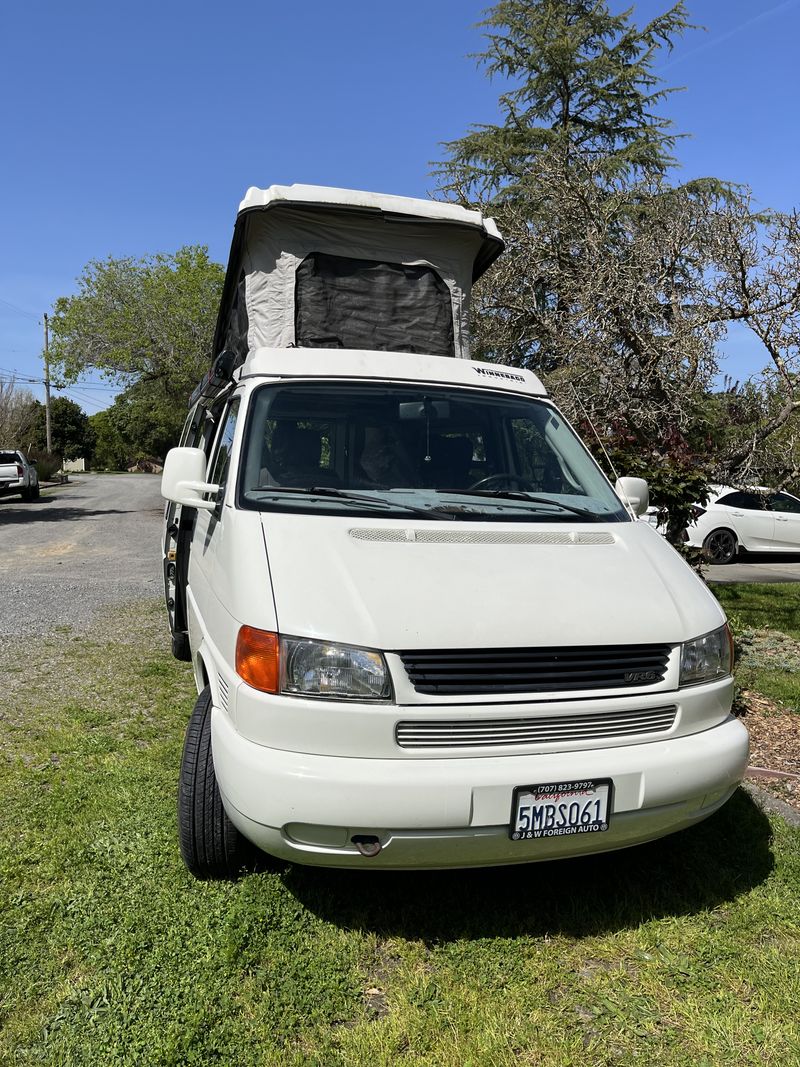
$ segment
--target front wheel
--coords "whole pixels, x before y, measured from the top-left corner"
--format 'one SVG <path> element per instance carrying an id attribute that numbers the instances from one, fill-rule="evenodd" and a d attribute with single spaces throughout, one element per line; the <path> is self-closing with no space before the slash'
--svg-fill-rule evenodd
<path id="1" fill-rule="evenodd" d="M 726 529 L 718 529 L 709 534 L 703 542 L 703 555 L 706 561 L 713 564 L 724 565 L 733 561 L 737 554 L 738 547 L 736 535 L 730 530 Z"/>
<path id="2" fill-rule="evenodd" d="M 234 879 L 251 866 L 257 851 L 230 821 L 224 809 L 215 774 L 211 744 L 211 711 L 212 705 L 210 689 L 206 687 L 197 698 L 186 732 L 182 758 L 178 802 L 178 824 L 181 855 L 188 870 L 199 879 Z"/>

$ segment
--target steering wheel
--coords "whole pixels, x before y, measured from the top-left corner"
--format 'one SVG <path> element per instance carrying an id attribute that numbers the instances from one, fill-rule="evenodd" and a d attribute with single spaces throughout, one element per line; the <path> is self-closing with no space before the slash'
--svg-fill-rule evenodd
<path id="1" fill-rule="evenodd" d="M 536 487 L 531 480 L 517 474 L 509 472 L 500 472 L 484 477 L 468 487 L 469 490 L 476 490 L 486 488 L 491 488 L 499 484 L 515 485 L 524 490 L 532 491 L 536 491 Z"/>

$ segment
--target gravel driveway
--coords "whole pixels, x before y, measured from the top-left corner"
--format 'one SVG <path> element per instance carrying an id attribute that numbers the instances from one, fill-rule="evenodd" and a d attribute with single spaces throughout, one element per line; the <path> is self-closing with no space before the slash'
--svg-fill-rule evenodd
<path id="1" fill-rule="evenodd" d="M 161 537 L 163 501 L 160 495 L 160 478 L 152 475 L 81 475 L 68 485 L 54 490 L 44 490 L 38 502 L 23 503 L 16 497 L 0 498 L 0 636 L 26 637 L 48 633 L 65 626 L 79 632 L 88 629 L 100 608 L 161 593 Z"/>

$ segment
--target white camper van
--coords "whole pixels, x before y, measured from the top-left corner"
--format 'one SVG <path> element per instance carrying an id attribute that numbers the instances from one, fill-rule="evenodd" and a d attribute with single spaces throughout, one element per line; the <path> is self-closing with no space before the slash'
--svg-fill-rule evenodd
<path id="1" fill-rule="evenodd" d="M 748 734 L 732 713 L 731 636 L 717 600 L 654 529 L 634 518 L 648 506 L 645 483 L 621 478 L 616 492 L 531 372 L 469 360 L 467 320 L 471 284 L 503 249 L 493 221 L 453 205 L 307 186 L 250 189 L 238 212 L 210 373 L 196 391 L 181 443 L 166 459 L 162 491 L 168 502 L 164 577 L 174 652 L 192 663 L 199 695 L 188 728 L 181 771 L 179 825 L 183 860 L 197 877 L 235 876 L 251 845 L 281 860 L 340 867 L 424 868 L 528 862 L 622 848 L 687 827 L 716 811 L 734 791 L 747 763 Z"/>

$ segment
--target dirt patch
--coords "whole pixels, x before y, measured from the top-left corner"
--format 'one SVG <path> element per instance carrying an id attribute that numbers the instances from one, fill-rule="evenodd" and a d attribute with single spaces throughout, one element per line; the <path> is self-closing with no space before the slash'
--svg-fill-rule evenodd
<path id="1" fill-rule="evenodd" d="M 747 777 L 756 783 L 762 789 L 800 811 L 800 716 L 786 709 L 776 702 L 757 693 L 745 690 L 739 696 L 739 713 L 750 734 L 751 747 L 750 766 Z"/>

